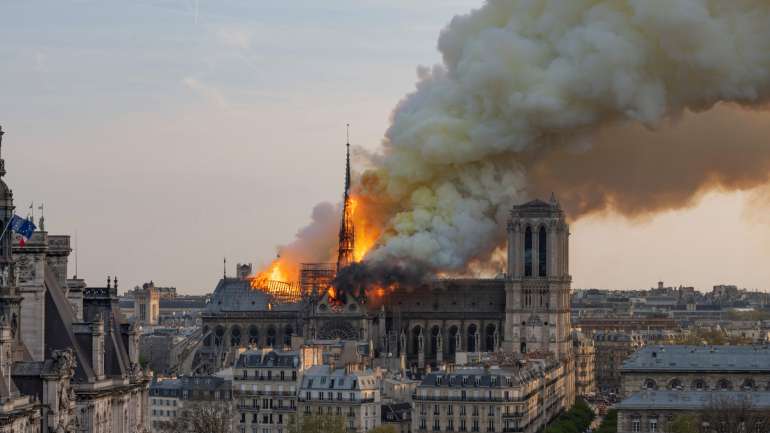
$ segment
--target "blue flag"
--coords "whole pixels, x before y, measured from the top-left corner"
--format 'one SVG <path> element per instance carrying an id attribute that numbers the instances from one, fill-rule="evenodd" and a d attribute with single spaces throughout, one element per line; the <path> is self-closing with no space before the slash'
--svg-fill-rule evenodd
<path id="1" fill-rule="evenodd" d="M 15 232 L 27 239 L 31 237 L 36 229 L 35 224 L 31 221 L 14 214 L 10 222 L 9 227 Z"/>

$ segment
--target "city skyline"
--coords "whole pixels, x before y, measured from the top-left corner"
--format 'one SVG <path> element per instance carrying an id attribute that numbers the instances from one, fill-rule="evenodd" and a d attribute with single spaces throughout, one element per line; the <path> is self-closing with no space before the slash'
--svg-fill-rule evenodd
<path id="1" fill-rule="evenodd" d="M 18 2 L 7 5 L 0 29 L 0 49 L 10 67 L 0 72 L 0 122 L 6 132 L 3 150 L 19 214 L 29 202 L 45 203 L 48 230 L 77 236 L 79 276 L 98 286 L 107 275 L 118 275 L 123 290 L 150 280 L 191 293 L 211 292 L 222 271 L 222 257 L 227 257 L 231 275 L 237 262 L 269 263 L 278 244 L 290 242 L 297 230 L 307 224 L 312 207 L 319 201 L 338 201 L 342 187 L 345 123 L 352 123 L 352 143 L 371 151 L 377 148 L 394 105 L 414 87 L 416 66 L 437 63 L 436 36 L 454 15 L 478 6 L 479 2 L 336 2 L 322 6 L 292 4 L 255 7 L 246 2 L 215 3 L 202 2 L 145 2 L 116 6 L 90 2 L 50 3 L 45 10 Z M 721 283 L 765 290 L 770 271 L 762 266 L 769 253 L 770 227 L 750 204 L 760 197 L 752 191 L 739 193 L 706 193 L 688 209 L 665 212 L 637 222 L 612 215 L 589 216 L 573 223 L 572 253 L 573 287 L 650 288 L 660 279 L 673 285 L 693 285 L 702 291 Z"/>

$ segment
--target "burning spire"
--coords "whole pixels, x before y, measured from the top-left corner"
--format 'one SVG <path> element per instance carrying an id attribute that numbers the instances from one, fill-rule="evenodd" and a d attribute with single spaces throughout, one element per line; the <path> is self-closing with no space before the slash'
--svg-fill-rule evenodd
<path id="1" fill-rule="evenodd" d="M 345 187 L 344 192 L 342 217 L 339 234 L 337 269 L 338 271 L 348 265 L 354 262 L 355 234 L 353 219 L 353 204 L 350 195 L 350 185 L 351 181 L 350 168 L 349 124 L 347 125 L 346 162 Z"/>

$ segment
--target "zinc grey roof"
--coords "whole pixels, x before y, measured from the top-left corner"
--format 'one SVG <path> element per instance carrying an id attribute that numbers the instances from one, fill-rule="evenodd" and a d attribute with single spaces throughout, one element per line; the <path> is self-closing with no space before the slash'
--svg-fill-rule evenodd
<path id="1" fill-rule="evenodd" d="M 464 368 L 451 373 L 441 372 L 436 372 L 430 373 L 424 376 L 420 386 L 421 387 L 464 388 L 499 388 L 517 386 L 530 381 L 532 378 L 541 374 L 542 370 L 535 367 L 527 367 L 515 370 L 493 369 L 486 370 L 482 368 Z M 511 378 L 511 384 L 508 383 L 508 378 Z"/>
<path id="2" fill-rule="evenodd" d="M 721 391 L 715 392 L 693 391 L 676 391 L 667 390 L 663 391 L 643 391 L 630 396 L 614 407 L 618 409 L 623 410 L 696 410 L 731 402 L 740 402 L 745 401 L 749 402 L 751 408 L 761 410 L 770 408 L 770 392 L 764 391 L 753 392 L 745 391 Z"/>
<path id="3" fill-rule="evenodd" d="M 672 345 L 656 346 L 647 346 L 634 353 L 622 366 L 622 371 L 626 372 L 639 371 L 702 371 L 735 372 L 740 371 L 763 372 L 770 372 L 770 346 L 698 346 Z"/>
<path id="4" fill-rule="evenodd" d="M 303 376 L 301 386 L 301 390 L 344 390 L 367 389 L 375 389 L 379 388 L 378 380 L 373 376 L 372 371 L 368 370 L 347 373 L 345 369 L 332 369 L 327 365 L 316 365 L 308 369 Z"/>
<path id="5" fill-rule="evenodd" d="M 206 313 L 240 312 L 271 311 L 297 311 L 301 309 L 303 303 L 284 303 L 278 302 L 269 294 L 259 290 L 252 289 L 249 281 L 237 278 L 225 278 L 220 280 L 214 292 L 210 301 L 206 306 Z"/>
<path id="6" fill-rule="evenodd" d="M 299 366 L 299 353 L 296 351 L 288 351 L 284 352 L 278 351 L 266 351 L 257 350 L 253 351 L 242 352 L 236 362 L 235 368 L 277 367 L 296 368 Z"/>

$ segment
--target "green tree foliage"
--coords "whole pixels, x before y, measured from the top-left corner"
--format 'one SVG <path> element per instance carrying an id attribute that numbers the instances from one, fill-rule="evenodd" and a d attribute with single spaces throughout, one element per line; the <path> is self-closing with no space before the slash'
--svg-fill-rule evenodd
<path id="1" fill-rule="evenodd" d="M 368 431 L 368 433 L 397 433 L 396 428 L 391 425 L 382 425 L 380 426 L 375 428 Z"/>
<path id="2" fill-rule="evenodd" d="M 303 415 L 300 417 L 293 417 L 290 422 L 289 433 L 346 433 L 345 422 L 345 418 L 340 416 L 324 415 Z"/>
<path id="3" fill-rule="evenodd" d="M 670 421 L 667 425 L 666 431 L 669 433 L 698 433 L 698 424 L 696 415 L 686 414 L 676 416 L 672 421 Z"/>
<path id="4" fill-rule="evenodd" d="M 589 405 L 581 399 L 578 399 L 573 407 L 568 411 L 559 416 L 546 427 L 543 433 L 581 433 L 589 427 L 595 416 Z"/>
<path id="5" fill-rule="evenodd" d="M 594 433 L 617 433 L 617 424 L 618 420 L 617 411 L 618 410 L 612 409 L 607 413 L 598 429 Z"/>
<path id="6" fill-rule="evenodd" d="M 176 418 L 171 421 L 163 422 L 159 430 L 164 433 L 232 433 L 232 422 L 231 413 L 228 405 L 222 403 L 210 402 L 205 404 L 199 403 L 188 403 Z"/>

